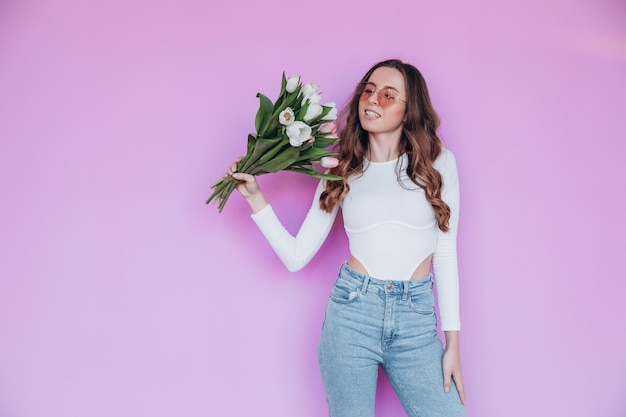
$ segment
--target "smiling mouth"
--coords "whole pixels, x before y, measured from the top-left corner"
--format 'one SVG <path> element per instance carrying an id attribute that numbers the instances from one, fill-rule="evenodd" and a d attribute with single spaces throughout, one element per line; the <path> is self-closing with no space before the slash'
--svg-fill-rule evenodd
<path id="1" fill-rule="evenodd" d="M 371 110 L 365 110 L 365 115 L 370 118 L 380 118 L 381 116 L 381 115 Z"/>

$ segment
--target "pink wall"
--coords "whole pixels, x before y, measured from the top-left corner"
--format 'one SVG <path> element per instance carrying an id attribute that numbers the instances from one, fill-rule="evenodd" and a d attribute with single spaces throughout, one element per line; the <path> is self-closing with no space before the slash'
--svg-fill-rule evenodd
<path id="1" fill-rule="evenodd" d="M 395 56 L 416 64 L 424 72 L 443 123 L 442 135 L 459 160 L 463 203 L 459 244 L 462 287 L 462 348 L 469 414 L 476 417 L 579 416 L 625 416 L 626 282 L 622 266 L 626 229 L 624 193 L 626 136 L 626 7 L 620 0 L 578 1 L 321 1 L 305 3 L 270 1 L 85 1 L 6 0 L 0 3 L 0 231 L 0 417 L 321 416 L 327 413 L 315 350 L 326 300 L 340 262 L 347 257 L 346 239 L 339 224 L 316 258 L 302 271 L 291 275 L 282 266 L 252 222 L 245 202 L 235 194 L 222 214 L 204 204 L 210 185 L 243 150 L 257 105 L 256 92 L 276 95 L 281 71 L 321 85 L 325 101 L 345 102 L 352 86 L 373 62 Z M 316 180 L 284 173 L 261 178 L 261 184 L 287 227 L 295 233 L 308 207 Z M 381 383 L 377 408 L 380 416 L 404 415 L 388 383 Z"/>

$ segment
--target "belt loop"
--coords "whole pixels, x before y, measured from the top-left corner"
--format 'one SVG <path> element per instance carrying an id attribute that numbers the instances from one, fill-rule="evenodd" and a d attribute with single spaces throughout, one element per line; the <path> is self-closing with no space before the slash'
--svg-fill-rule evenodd
<path id="1" fill-rule="evenodd" d="M 402 300 L 405 301 L 408 299 L 409 285 L 409 281 L 404 281 L 403 284 L 403 290 L 404 288 Z"/>
<path id="2" fill-rule="evenodd" d="M 369 275 L 365 275 L 364 277 L 364 281 L 362 286 L 361 291 L 362 294 L 366 294 L 368 285 L 369 283 L 370 278 Z"/>

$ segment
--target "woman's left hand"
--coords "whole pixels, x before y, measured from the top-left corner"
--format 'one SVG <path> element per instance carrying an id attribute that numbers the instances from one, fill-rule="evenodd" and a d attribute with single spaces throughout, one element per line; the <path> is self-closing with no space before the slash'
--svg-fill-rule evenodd
<path id="1" fill-rule="evenodd" d="M 452 342 L 449 339 L 442 359 L 442 363 L 444 380 L 444 391 L 449 393 L 451 385 L 451 379 L 453 379 L 455 384 L 462 404 L 466 403 L 465 402 L 464 385 L 463 385 L 460 355 L 458 340 L 458 333 L 457 332 L 456 337 L 452 337 L 451 339 L 457 339 Z"/>

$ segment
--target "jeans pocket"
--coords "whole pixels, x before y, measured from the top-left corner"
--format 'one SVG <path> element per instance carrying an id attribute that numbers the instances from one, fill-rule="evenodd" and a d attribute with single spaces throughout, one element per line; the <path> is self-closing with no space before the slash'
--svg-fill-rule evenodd
<path id="1" fill-rule="evenodd" d="M 432 290 L 416 293 L 411 294 L 408 300 L 408 305 L 410 309 L 417 313 L 425 315 L 431 315 L 435 313 L 434 304 L 434 296 Z"/>
<path id="2" fill-rule="evenodd" d="M 344 304 L 351 303 L 358 299 L 360 294 L 359 288 L 356 285 L 349 281 L 341 278 L 339 278 L 335 283 L 330 295 L 330 299 L 335 302 Z"/>

